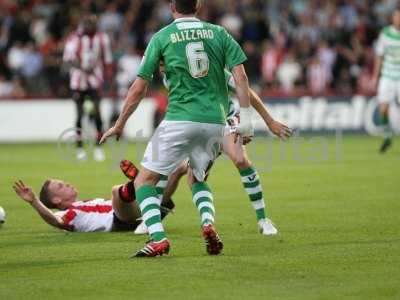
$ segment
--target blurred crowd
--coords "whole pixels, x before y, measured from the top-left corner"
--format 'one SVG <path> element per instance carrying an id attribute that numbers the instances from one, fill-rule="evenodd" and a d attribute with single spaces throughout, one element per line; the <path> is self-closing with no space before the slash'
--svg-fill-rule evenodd
<path id="1" fill-rule="evenodd" d="M 335 94 L 374 93 L 370 84 L 374 57 L 374 44 L 381 28 L 390 22 L 390 17 L 397 0 L 205 0 L 199 18 L 223 25 L 241 44 L 248 57 L 246 68 L 252 85 L 265 93 L 275 93 L 285 95 L 311 94 L 316 95 Z M 114 59 L 114 82 L 106 85 L 105 92 L 123 95 L 131 82 L 135 79 L 144 49 L 154 33 L 172 20 L 168 0 L 80 0 L 59 0 L 0 0 L 0 98 L 37 97 L 68 97 L 68 73 L 62 65 L 62 53 L 66 38 L 76 29 L 85 14 L 93 13 L 98 15 L 98 28 L 111 36 Z M 156 89 L 161 82 L 157 81 L 153 84 Z"/>

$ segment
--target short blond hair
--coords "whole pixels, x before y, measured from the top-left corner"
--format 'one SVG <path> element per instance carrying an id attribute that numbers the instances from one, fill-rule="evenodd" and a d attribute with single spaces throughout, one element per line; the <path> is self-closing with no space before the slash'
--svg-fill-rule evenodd
<path id="1" fill-rule="evenodd" d="M 47 179 L 42 186 L 39 197 L 40 201 L 48 208 L 56 208 L 54 204 L 51 200 L 52 200 L 52 196 L 50 191 L 49 188 L 51 181 L 50 179 Z"/>

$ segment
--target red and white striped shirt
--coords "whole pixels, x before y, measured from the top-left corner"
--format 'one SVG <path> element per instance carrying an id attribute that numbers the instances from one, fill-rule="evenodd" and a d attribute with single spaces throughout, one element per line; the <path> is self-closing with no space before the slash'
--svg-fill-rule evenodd
<path id="1" fill-rule="evenodd" d="M 112 63 L 112 58 L 111 43 L 107 34 L 102 32 L 97 32 L 93 35 L 83 34 L 78 30 L 67 39 L 63 55 L 63 62 L 78 62 L 79 68 L 75 67 L 71 68 L 70 73 L 70 89 L 75 90 L 84 91 L 90 89 L 98 89 L 102 88 L 104 77 L 104 66 Z"/>
<path id="2" fill-rule="evenodd" d="M 329 83 L 330 73 L 329 75 L 329 70 L 326 66 L 321 63 L 313 63 L 309 65 L 308 70 L 308 86 L 310 90 L 313 94 L 319 94 L 325 92 L 328 87 Z"/>
<path id="3" fill-rule="evenodd" d="M 112 201 L 98 198 L 90 201 L 79 201 L 74 203 L 71 207 L 66 210 L 57 212 L 55 214 L 62 218 L 65 228 L 70 231 L 81 232 L 109 232 L 112 230 L 113 220 L 113 215 L 114 211 L 112 205 Z"/>
<path id="4" fill-rule="evenodd" d="M 261 69 L 263 77 L 266 82 L 272 82 L 275 78 L 275 77 L 277 70 L 283 59 L 283 53 L 276 48 L 272 48 L 268 50 L 262 55 L 261 65 Z"/>

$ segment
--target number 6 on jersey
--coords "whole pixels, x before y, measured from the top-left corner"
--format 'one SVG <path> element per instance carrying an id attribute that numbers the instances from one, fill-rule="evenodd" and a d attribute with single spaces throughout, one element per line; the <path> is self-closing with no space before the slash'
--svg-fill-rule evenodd
<path id="1" fill-rule="evenodd" d="M 186 55 L 188 60 L 189 70 L 192 77 L 197 78 L 204 77 L 208 75 L 209 65 L 209 59 L 207 54 L 204 50 L 203 42 L 193 42 L 186 45 Z"/>

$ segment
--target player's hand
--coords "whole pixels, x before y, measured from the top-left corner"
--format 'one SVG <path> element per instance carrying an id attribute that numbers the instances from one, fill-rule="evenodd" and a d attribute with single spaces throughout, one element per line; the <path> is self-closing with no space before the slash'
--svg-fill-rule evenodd
<path id="1" fill-rule="evenodd" d="M 283 140 L 287 140 L 289 138 L 293 135 L 293 130 L 291 129 L 287 126 L 279 122 L 275 121 L 274 121 L 270 124 L 268 124 L 268 127 L 272 133 L 278 137 Z"/>
<path id="2" fill-rule="evenodd" d="M 243 137 L 243 142 L 242 140 L 243 145 L 246 145 L 251 142 L 253 137 L 248 136 L 244 136 L 246 137 Z"/>
<path id="3" fill-rule="evenodd" d="M 234 137 L 234 143 L 240 142 L 243 144 L 241 145 L 246 145 L 252 141 L 253 136 L 242 136 L 238 130 L 235 130 L 237 131 L 233 133 Z"/>
<path id="4" fill-rule="evenodd" d="M 117 141 L 119 140 L 122 134 L 123 130 L 124 129 L 119 127 L 113 126 L 104 133 L 99 143 L 99 144 L 103 144 L 109 137 L 116 136 Z"/>
<path id="5" fill-rule="evenodd" d="M 25 185 L 20 179 L 19 181 L 15 182 L 13 186 L 13 188 L 17 195 L 22 199 L 27 202 L 31 204 L 32 203 L 35 201 L 36 197 L 34 193 L 30 187 L 26 186 Z"/>

